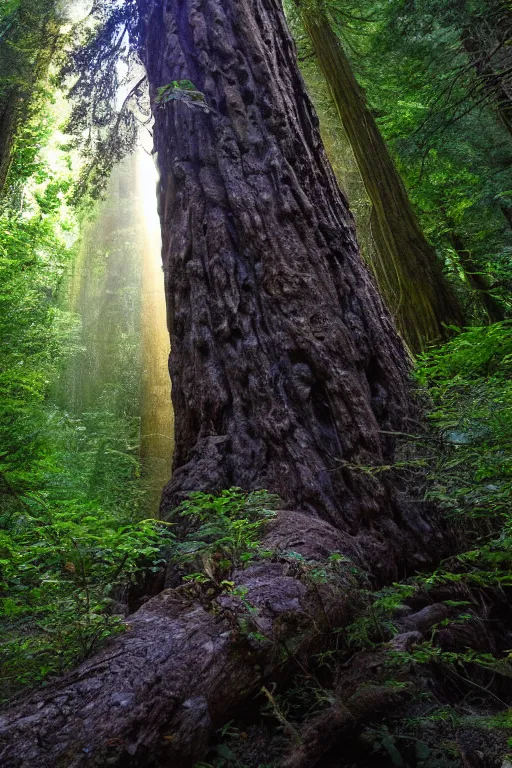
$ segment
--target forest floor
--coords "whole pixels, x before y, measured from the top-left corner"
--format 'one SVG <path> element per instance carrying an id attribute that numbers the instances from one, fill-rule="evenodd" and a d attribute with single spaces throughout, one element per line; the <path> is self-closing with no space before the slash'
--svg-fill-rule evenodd
<path id="1" fill-rule="evenodd" d="M 428 432 L 402 437 L 402 455 L 393 468 L 424 498 L 440 507 L 456 553 L 428 572 L 415 574 L 377 592 L 360 591 L 361 602 L 349 627 L 333 628 L 324 635 L 320 651 L 302 654 L 298 651 L 282 667 L 282 678 L 276 678 L 219 730 L 203 768 L 256 768 L 321 766 L 325 768 L 508 768 L 512 763 L 512 660 L 511 491 L 512 420 L 510 411 L 512 334 L 509 322 L 461 333 L 444 347 L 423 357 L 417 367 L 416 378 L 430 400 Z"/>

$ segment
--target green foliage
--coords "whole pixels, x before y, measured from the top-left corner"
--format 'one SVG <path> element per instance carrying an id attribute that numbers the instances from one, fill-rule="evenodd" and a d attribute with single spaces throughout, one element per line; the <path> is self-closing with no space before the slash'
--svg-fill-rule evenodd
<path id="1" fill-rule="evenodd" d="M 3 699 L 8 699 L 24 686 L 31 686 L 65 670 L 93 652 L 105 638 L 124 629 L 126 593 L 142 568 L 151 571 L 161 567 L 162 548 L 171 535 L 167 526 L 145 519 L 145 493 L 137 451 L 140 427 L 138 367 L 134 363 L 133 338 L 116 339 L 115 382 L 103 382 L 91 402 L 72 411 L 64 407 L 57 396 L 57 383 L 70 360 L 80 354 L 84 339 L 78 318 L 62 307 L 61 295 L 65 277 L 76 257 L 77 220 L 65 202 L 73 179 L 70 156 L 64 153 L 50 139 L 57 126 L 52 114 L 52 96 L 37 102 L 42 110 L 18 132 L 10 175 L 9 192 L 0 209 L 0 495 L 0 673 Z"/>
<path id="2" fill-rule="evenodd" d="M 442 744 L 436 743 L 427 731 L 425 739 L 429 739 L 430 743 L 407 732 L 403 733 L 392 732 L 385 724 L 379 727 L 367 728 L 364 733 L 366 738 L 372 743 L 373 753 L 387 757 L 393 766 L 402 767 L 413 765 L 419 768 L 460 768 L 458 745 Z"/>
<path id="3" fill-rule="evenodd" d="M 512 327 L 509 321 L 484 328 L 471 328 L 461 333 L 445 346 L 420 359 L 418 363 L 417 377 L 420 384 L 426 385 L 435 405 L 429 417 L 442 438 L 442 452 L 432 473 L 433 486 L 430 494 L 452 514 L 459 517 L 462 525 L 468 525 L 468 518 L 478 518 L 495 530 L 501 529 L 501 543 L 508 548 L 510 524 L 510 500 L 512 496 L 512 415 L 510 405 L 512 394 Z"/>
<path id="4" fill-rule="evenodd" d="M 366 610 L 349 629 L 348 641 L 357 647 L 385 640 L 393 634 L 393 615 L 404 601 L 419 588 L 428 592 L 441 584 L 455 583 L 475 587 L 505 587 L 511 585 L 512 551 L 512 520 L 510 506 L 512 495 L 512 412 L 510 406 L 512 399 L 512 326 L 508 321 L 481 328 L 470 328 L 460 333 L 445 345 L 418 358 L 415 376 L 417 381 L 431 400 L 429 418 L 439 438 L 428 458 L 430 479 L 428 496 L 444 509 L 460 539 L 461 554 L 432 573 L 417 577 L 406 584 L 395 584 L 372 595 Z M 452 607 L 464 609 L 469 602 L 449 601 Z"/>
<path id="5" fill-rule="evenodd" d="M 181 504 L 177 511 L 177 517 L 180 527 L 191 528 L 175 546 L 172 553 L 172 559 L 179 566 L 196 567 L 199 572 L 190 574 L 187 579 L 196 580 L 210 580 L 218 585 L 231 573 L 232 569 L 251 561 L 259 553 L 262 530 L 265 524 L 275 516 L 275 511 L 281 503 L 279 498 L 263 490 L 247 493 L 238 488 L 232 488 L 217 495 L 198 492 L 192 493 L 188 499 Z"/>
<path id="6" fill-rule="evenodd" d="M 64 195 L 68 179 L 55 176 L 46 164 L 34 158 L 31 164 L 31 185 L 27 185 L 25 177 L 30 173 L 25 167 L 14 183 L 21 191 L 5 202 L 0 214 L 0 352 L 2 362 L 0 377 L 0 447 L 4 474 L 9 473 L 11 485 L 37 482 L 38 465 L 46 462 L 43 432 L 47 418 L 44 403 L 52 381 L 56 378 L 65 355 L 76 339 L 76 319 L 59 308 L 56 300 L 60 282 L 74 252 L 66 246 L 65 237 L 70 225 L 61 198 L 58 208 L 49 201 Z M 48 127 L 44 120 L 40 129 L 31 124 L 25 129 L 40 143 L 48 138 Z M 18 164 L 17 157 L 11 173 L 11 179 Z"/>
<path id="7" fill-rule="evenodd" d="M 207 113 L 211 111 L 210 107 L 206 103 L 204 94 L 198 90 L 190 80 L 179 80 L 158 88 L 157 92 L 156 103 L 163 105 L 173 101 L 179 101 L 191 108 L 199 108 Z"/>
<path id="8" fill-rule="evenodd" d="M 354 33 L 344 25 L 340 32 L 360 54 L 357 66 L 384 135 L 395 155 L 412 199 L 420 214 L 423 228 L 450 268 L 464 278 L 475 268 L 465 262 L 468 254 L 479 272 L 490 277 L 491 294 L 497 297 L 510 309 L 510 254 L 512 245 L 510 223 L 507 219 L 512 178 L 511 173 L 512 139 L 496 114 L 496 94 L 486 91 L 462 42 L 469 30 L 495 30 L 499 37 L 498 2 L 484 0 L 466 4 L 422 0 L 417 3 L 399 0 L 388 3 L 370 1 L 357 4 L 365 16 L 372 15 L 377 20 L 365 25 L 366 36 Z M 483 46 L 482 59 L 500 46 L 490 38 Z M 478 318 L 477 296 L 465 298 L 469 309 Z M 377 59 L 380 63 L 377 70 L 371 63 Z M 502 21 L 501 30 L 505 29 L 508 22 Z"/>
<path id="9" fill-rule="evenodd" d="M 300 742 L 297 726 L 312 717 L 316 716 L 335 703 L 336 699 L 334 692 L 325 689 L 315 676 L 302 674 L 297 675 L 292 684 L 282 692 L 270 691 L 266 688 L 261 689 L 266 698 L 266 702 L 262 709 L 262 715 L 266 718 L 271 718 L 279 722 L 283 731 L 288 733 L 296 742 Z"/>
<path id="10" fill-rule="evenodd" d="M 394 621 L 397 610 L 402 606 L 405 600 L 416 592 L 416 586 L 409 584 L 401 584 L 395 583 L 374 593 L 366 592 L 366 602 L 363 609 L 354 622 L 342 631 L 344 645 L 349 648 L 361 648 L 370 647 L 384 642 L 390 638 L 396 630 Z"/>
<path id="11" fill-rule="evenodd" d="M 28 493 L 23 496 L 23 511 L 12 515 L 0 536 L 0 610 L 2 633 L 0 648 L 4 697 L 21 685 L 40 682 L 49 674 L 62 672 L 71 665 L 89 656 L 103 639 L 123 629 L 123 591 L 143 565 L 157 570 L 160 558 L 162 536 L 159 525 L 152 520 L 121 525 L 118 516 L 90 502 L 68 499 L 43 505 L 39 494 Z"/>
<path id="12" fill-rule="evenodd" d="M 4 20 L 10 16 L 16 11 L 20 4 L 20 0 L 5 0 L 5 1 L 0 9 L 0 19 Z"/>
<path id="13" fill-rule="evenodd" d="M 12 161 L 16 158 L 18 166 L 14 173 L 14 180 L 23 169 L 30 175 L 24 156 L 29 160 L 32 149 L 38 150 L 38 144 L 29 142 L 25 128 L 37 116 L 41 116 L 48 93 L 48 77 L 51 64 L 62 50 L 63 42 L 55 12 L 56 0 L 18 0 L 14 2 L 3 3 L 0 15 L 0 195 L 13 180 L 8 178 Z"/>
<path id="14" fill-rule="evenodd" d="M 110 0 L 95 0 L 91 14 L 86 23 L 75 30 L 59 74 L 59 83 L 68 87 L 72 110 L 65 130 L 71 137 L 70 146 L 79 150 L 83 161 L 83 167 L 78 178 L 74 180 L 73 201 L 82 204 L 89 196 L 96 200 L 103 195 L 113 168 L 136 148 L 140 123 L 147 125 L 151 118 L 151 113 L 146 79 L 141 77 L 140 60 L 131 45 L 137 38 L 137 0 L 114 2 Z M 127 95 L 119 106 L 120 92 Z"/>
<path id="15" fill-rule="evenodd" d="M 45 56 L 47 48 L 51 46 L 53 41 L 50 26 L 54 19 L 55 0 L 8 0 L 2 3 L 0 12 L 0 46 L 0 104 L 5 92 L 10 92 L 12 86 L 21 87 L 28 95 L 37 85 L 38 65 Z"/>

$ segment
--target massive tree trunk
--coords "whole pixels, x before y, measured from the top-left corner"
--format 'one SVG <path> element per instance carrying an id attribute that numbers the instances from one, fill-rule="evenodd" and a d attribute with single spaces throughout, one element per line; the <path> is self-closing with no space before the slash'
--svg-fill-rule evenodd
<path id="1" fill-rule="evenodd" d="M 443 324 L 460 323 L 462 318 L 457 299 L 445 278 L 435 252 L 424 236 L 401 179 L 340 42 L 332 28 L 322 3 L 307 3 L 295 0 L 301 12 L 302 19 L 333 97 L 352 148 L 365 186 L 373 207 L 371 223 L 378 256 L 373 266 L 379 285 L 401 333 L 412 351 L 419 351 L 429 343 L 440 339 L 445 333 Z"/>
<path id="2" fill-rule="evenodd" d="M 202 2 L 144 4 L 143 51 L 153 98 L 157 88 L 177 79 L 190 79 L 205 96 L 211 114 L 174 102 L 156 109 L 155 142 L 161 174 L 160 191 L 163 251 L 171 334 L 171 373 L 176 424 L 176 443 L 173 478 L 164 496 L 164 514 L 189 490 L 230 487 L 268 488 L 294 507 L 322 514 L 335 524 L 357 533 L 360 528 L 387 526 L 381 513 L 386 504 L 380 483 L 358 481 L 345 465 L 388 461 L 393 442 L 380 430 L 395 430 L 408 409 L 406 385 L 407 365 L 402 347 L 358 252 L 353 223 L 325 156 L 318 133 L 317 124 L 295 63 L 295 54 L 278 1 Z"/>
<path id="3" fill-rule="evenodd" d="M 155 108 L 155 140 L 161 174 L 160 207 L 172 353 L 173 398 L 176 416 L 176 452 L 173 478 L 164 495 L 163 511 L 166 516 L 181 497 L 192 489 L 266 488 L 281 495 L 286 506 L 265 536 L 265 547 L 277 553 L 272 560 L 257 561 L 233 574 L 233 581 L 247 590 L 243 600 L 222 594 L 208 606 L 196 604 L 181 590 L 165 589 L 128 620 L 129 630 L 63 681 L 21 702 L 0 720 L 0 761 L 3 766 L 189 766 L 203 754 L 209 733 L 282 662 L 283 647 L 300 654 L 305 638 L 348 620 L 356 589 L 349 572 L 319 588 L 278 553 L 293 550 L 321 562 L 333 551 L 342 552 L 375 583 L 420 566 L 441 544 L 432 524 L 385 479 L 389 474 L 355 466 L 393 462 L 393 432 L 407 428 L 410 412 L 407 357 L 357 250 L 352 220 L 327 162 L 278 0 L 141 0 L 140 41 L 152 93 L 174 80 L 190 79 L 205 96 L 210 112 L 177 100 Z M 254 645 L 240 635 L 238 618 L 249 601 L 256 609 L 256 625 L 265 642 Z"/>

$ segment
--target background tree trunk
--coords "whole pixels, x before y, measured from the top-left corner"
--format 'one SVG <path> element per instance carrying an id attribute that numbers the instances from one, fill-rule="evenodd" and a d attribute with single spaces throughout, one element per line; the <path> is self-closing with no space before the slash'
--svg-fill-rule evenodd
<path id="1" fill-rule="evenodd" d="M 22 99 L 16 89 L 9 89 L 2 100 L 0 111 L 0 195 L 4 190 L 12 159 L 12 154 L 18 123 L 18 116 Z"/>
<path id="2" fill-rule="evenodd" d="M 174 80 L 189 79 L 206 95 L 212 114 L 180 101 L 156 108 L 155 140 L 160 169 L 160 207 L 172 347 L 171 364 L 176 425 L 175 473 L 162 502 L 166 515 L 188 490 L 230 487 L 265 488 L 280 494 L 290 509 L 279 513 L 263 544 L 277 555 L 233 574 L 233 582 L 246 590 L 245 598 L 256 610 L 257 627 L 265 642 L 254 647 L 239 635 L 243 601 L 224 593 L 205 606 L 192 601 L 186 590 L 164 590 L 129 619 L 129 630 L 66 679 L 18 704 L 0 720 L 0 763 L 7 768 L 32 767 L 190 765 L 203 754 L 210 732 L 279 665 L 288 642 L 297 650 L 327 627 L 348 621 L 357 589 L 349 570 L 319 589 L 279 554 L 292 550 L 321 563 L 335 550 L 344 553 L 375 582 L 421 565 L 432 551 L 441 549 L 439 535 L 418 509 L 405 503 L 383 474 L 353 467 L 393 461 L 393 431 L 402 429 L 411 413 L 405 353 L 357 250 L 352 221 L 327 163 L 279 2 L 268 0 L 141 0 L 141 45 L 152 93 Z"/>
<path id="3" fill-rule="evenodd" d="M 0 195 L 4 193 L 10 170 L 17 137 L 25 122 L 30 119 L 31 105 L 40 87 L 44 85 L 51 64 L 57 50 L 60 38 L 60 27 L 55 19 L 53 3 L 49 0 L 39 7 L 31 8 L 29 3 L 23 3 L 16 12 L 16 18 L 6 33 L 5 39 L 0 41 L 0 82 L 5 81 L 0 87 Z M 16 52 L 18 58 L 12 56 L 12 49 Z"/>
<path id="4" fill-rule="evenodd" d="M 425 238 L 402 181 L 367 103 L 363 92 L 356 80 L 342 46 L 320 4 L 308 5 L 298 1 L 305 29 L 310 37 L 321 68 L 327 81 L 355 156 L 362 178 L 373 207 L 371 225 L 379 259 L 373 264 L 378 283 L 403 337 L 413 351 L 420 351 L 426 345 L 443 337 L 445 331 L 443 324 L 461 323 L 462 316 L 458 301 L 443 273 L 435 252 Z"/>

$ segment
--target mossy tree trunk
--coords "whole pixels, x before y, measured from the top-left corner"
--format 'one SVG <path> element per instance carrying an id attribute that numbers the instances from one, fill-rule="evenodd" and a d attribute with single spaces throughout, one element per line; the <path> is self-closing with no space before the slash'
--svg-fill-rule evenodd
<path id="1" fill-rule="evenodd" d="M 305 29 L 310 38 L 319 63 L 330 89 L 355 156 L 363 181 L 372 204 L 371 226 L 377 254 L 373 267 L 382 293 L 402 335 L 412 351 L 419 351 L 445 334 L 444 324 L 461 323 L 462 317 L 458 301 L 443 273 L 435 252 L 424 236 L 400 176 L 368 105 L 363 91 L 357 82 L 342 45 L 332 28 L 323 2 L 295 1 L 299 8 Z"/>
<path id="2" fill-rule="evenodd" d="M 37 95 L 37 91 L 46 80 L 50 66 L 57 49 L 60 36 L 60 29 L 55 17 L 55 0 L 42 0 L 34 4 L 33 0 L 25 0 L 13 14 L 14 17 L 6 29 L 4 38 L 0 42 L 0 195 L 4 192 L 12 163 L 17 137 L 30 115 L 31 104 Z"/>
<path id="3" fill-rule="evenodd" d="M 265 535 L 264 546 L 277 554 L 233 572 L 231 580 L 245 591 L 244 603 L 233 594 L 221 594 L 208 605 L 195 602 L 187 592 L 167 588 L 128 619 L 129 630 L 64 680 L 26 698 L 0 719 L 0 761 L 5 768 L 37 766 L 190 766 L 203 756 L 210 733 L 282 663 L 283 647 L 306 648 L 310 637 L 349 620 L 356 586 L 351 575 L 320 587 L 305 580 L 280 553 L 292 551 L 324 563 L 332 551 L 342 552 L 374 583 L 393 579 L 438 555 L 443 542 L 422 508 L 406 502 L 385 471 L 372 473 L 366 466 L 393 462 L 394 431 L 409 430 L 414 407 L 410 403 L 407 356 L 357 250 L 352 219 L 325 157 L 316 120 L 301 78 L 280 3 L 273 0 L 140 0 L 140 51 L 147 68 L 153 104 L 158 87 L 187 78 L 205 95 L 210 112 L 179 100 L 155 107 L 154 135 L 161 175 L 159 191 L 171 345 L 176 448 L 173 478 L 164 496 L 163 513 L 168 516 L 176 502 L 194 488 L 212 491 L 234 485 L 247 489 L 265 488 L 282 496 L 284 508 Z M 242 637 L 237 619 L 251 603 L 263 643 L 253 645 Z"/>

